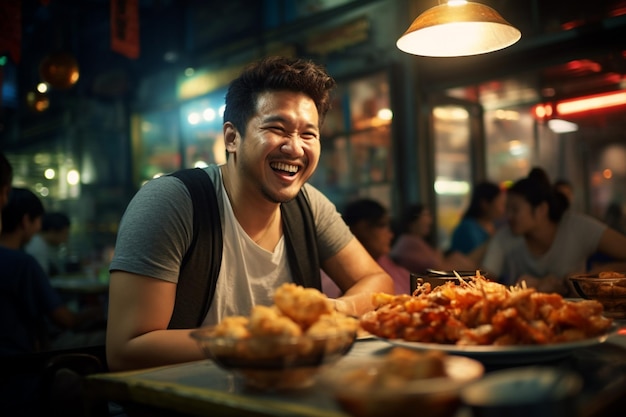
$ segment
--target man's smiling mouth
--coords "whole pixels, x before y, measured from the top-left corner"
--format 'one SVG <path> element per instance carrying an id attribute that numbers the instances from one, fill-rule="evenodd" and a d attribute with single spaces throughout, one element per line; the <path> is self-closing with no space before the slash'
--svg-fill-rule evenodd
<path id="1" fill-rule="evenodd" d="M 280 162 L 274 162 L 270 164 L 270 165 L 273 170 L 282 172 L 287 174 L 291 176 L 296 174 L 299 170 L 299 166 L 295 165 L 288 164 Z"/>

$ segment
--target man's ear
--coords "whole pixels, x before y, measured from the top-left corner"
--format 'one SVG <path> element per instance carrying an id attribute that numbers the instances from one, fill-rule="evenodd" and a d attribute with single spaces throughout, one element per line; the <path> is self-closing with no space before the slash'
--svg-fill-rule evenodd
<path id="1" fill-rule="evenodd" d="M 241 138 L 239 132 L 231 122 L 226 122 L 223 127 L 224 138 L 225 148 L 228 153 L 235 153 L 239 145 Z"/>

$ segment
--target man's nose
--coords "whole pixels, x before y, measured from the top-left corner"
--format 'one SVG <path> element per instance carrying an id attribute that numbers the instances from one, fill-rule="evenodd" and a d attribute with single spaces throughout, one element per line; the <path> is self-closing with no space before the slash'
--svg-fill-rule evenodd
<path id="1" fill-rule="evenodd" d="M 279 149 L 283 152 L 293 156 L 300 156 L 304 155 L 303 144 L 303 140 L 296 134 L 287 136 L 285 140 Z"/>

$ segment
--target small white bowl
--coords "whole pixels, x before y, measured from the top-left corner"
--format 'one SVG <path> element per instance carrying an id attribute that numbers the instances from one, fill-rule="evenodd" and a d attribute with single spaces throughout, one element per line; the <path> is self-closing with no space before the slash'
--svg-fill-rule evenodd
<path id="1" fill-rule="evenodd" d="M 489 417 L 504 416 L 508 417 L 527 416 L 540 417 L 547 416 L 554 417 L 575 415 L 575 397 L 582 388 L 582 380 L 580 376 L 572 372 L 550 367 L 532 366 L 495 371 L 484 376 L 481 380 L 471 383 L 461 390 L 460 396 L 464 404 L 470 408 L 475 417 Z"/>

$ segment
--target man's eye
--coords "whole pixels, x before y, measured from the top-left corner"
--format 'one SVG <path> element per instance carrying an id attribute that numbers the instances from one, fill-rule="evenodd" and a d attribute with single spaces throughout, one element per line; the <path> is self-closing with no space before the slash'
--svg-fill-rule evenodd
<path id="1" fill-rule="evenodd" d="M 300 136 L 304 139 L 309 140 L 316 140 L 318 137 L 319 136 L 315 133 L 311 132 L 305 132 Z"/>
<path id="2" fill-rule="evenodd" d="M 284 132 L 284 128 L 280 126 L 269 126 L 265 128 L 272 132 L 276 133 L 280 133 Z"/>

